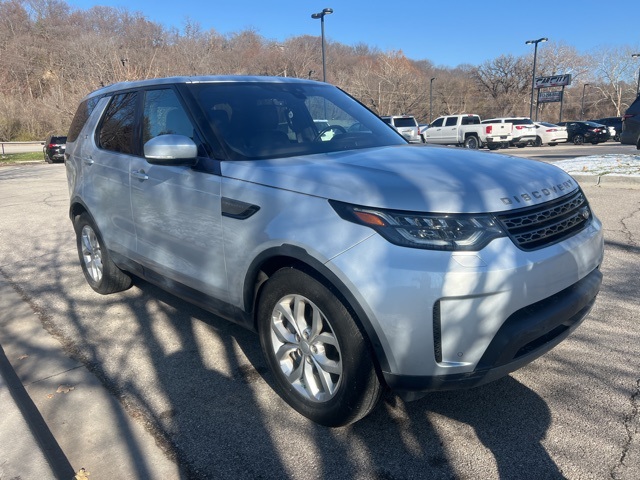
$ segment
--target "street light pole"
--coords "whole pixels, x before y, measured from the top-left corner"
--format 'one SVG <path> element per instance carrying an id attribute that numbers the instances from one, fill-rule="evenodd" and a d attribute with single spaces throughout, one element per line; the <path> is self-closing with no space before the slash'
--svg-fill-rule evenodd
<path id="1" fill-rule="evenodd" d="M 312 14 L 310 18 L 317 19 L 321 19 L 321 43 L 322 53 L 323 75 L 323 82 L 327 83 L 326 82 L 326 71 L 325 48 L 325 42 L 324 23 L 324 19 L 325 15 L 333 14 L 333 9 L 329 8 L 324 8 L 321 12 Z"/>
<path id="2" fill-rule="evenodd" d="M 434 77 L 430 79 L 430 85 L 429 104 L 429 124 L 431 123 L 432 119 L 432 93 L 433 81 L 436 80 L 436 77 Z"/>
<path id="3" fill-rule="evenodd" d="M 538 43 L 544 42 L 548 41 L 548 38 L 544 37 L 536 40 L 529 40 L 524 43 L 528 45 L 530 44 L 534 44 L 534 56 L 532 76 L 531 98 L 530 113 L 530 117 L 528 118 L 533 118 L 533 104 L 534 100 L 535 78 L 536 64 Z"/>
<path id="4" fill-rule="evenodd" d="M 583 86 L 582 98 L 581 109 L 581 120 L 584 120 L 584 107 L 585 91 L 586 87 L 590 85 L 591 84 L 585 83 Z"/>
<path id="5" fill-rule="evenodd" d="M 637 93 L 636 91 L 637 96 L 640 96 L 640 68 L 639 66 L 638 73 L 638 80 Z M 635 53 L 637 54 L 632 54 L 632 58 L 636 58 L 640 57 L 640 54 Z"/>

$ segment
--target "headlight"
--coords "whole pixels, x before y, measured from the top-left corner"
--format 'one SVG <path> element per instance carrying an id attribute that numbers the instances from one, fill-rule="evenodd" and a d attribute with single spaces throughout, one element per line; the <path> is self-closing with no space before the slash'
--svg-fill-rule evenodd
<path id="1" fill-rule="evenodd" d="M 491 214 L 436 214 L 398 211 L 357 206 L 331 201 L 331 205 L 343 219 L 372 228 L 391 243 L 406 247 L 436 250 L 457 251 L 476 251 L 482 249 L 493 239 L 507 236 Z"/>

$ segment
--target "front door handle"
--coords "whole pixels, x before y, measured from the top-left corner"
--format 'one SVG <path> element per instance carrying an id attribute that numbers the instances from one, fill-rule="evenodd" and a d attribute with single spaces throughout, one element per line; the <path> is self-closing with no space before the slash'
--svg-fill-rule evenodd
<path id="1" fill-rule="evenodd" d="M 135 170 L 137 171 L 132 171 L 131 175 L 133 177 L 143 181 L 148 180 L 149 177 L 148 176 L 144 171 L 145 170 L 138 170 L 140 171 Z"/>

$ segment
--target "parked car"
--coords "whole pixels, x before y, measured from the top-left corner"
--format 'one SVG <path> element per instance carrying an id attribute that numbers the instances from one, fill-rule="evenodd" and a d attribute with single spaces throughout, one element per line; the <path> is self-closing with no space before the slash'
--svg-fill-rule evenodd
<path id="1" fill-rule="evenodd" d="M 512 124 L 499 122 L 481 124 L 481 119 L 478 115 L 470 114 L 461 114 L 438 117 L 424 132 L 425 143 L 462 146 L 472 149 L 476 149 L 486 146 L 491 150 L 499 149 L 503 143 L 512 141 Z"/>
<path id="2" fill-rule="evenodd" d="M 51 136 L 49 140 L 47 141 L 43 147 L 44 160 L 48 163 L 62 162 L 64 161 L 65 147 L 67 136 Z"/>
<path id="3" fill-rule="evenodd" d="M 508 374 L 550 350 L 577 328 L 595 302 L 602 278 L 599 267 L 603 259 L 603 229 L 577 182 L 563 170 L 547 163 L 468 150 L 412 146 L 354 98 L 331 84 L 293 78 L 229 77 L 180 77 L 119 83 L 91 93 L 81 101 L 68 133 L 66 170 L 70 195 L 69 215 L 75 230 L 79 262 L 88 285 L 102 295 L 129 289 L 133 276 L 142 277 L 208 310 L 257 332 L 270 373 L 269 382 L 286 402 L 303 415 L 323 425 L 336 426 L 355 422 L 373 409 L 387 387 L 409 401 L 431 391 L 477 386 Z M 332 137 L 327 139 L 313 121 L 326 119 L 325 106 L 331 105 Z"/>
<path id="4" fill-rule="evenodd" d="M 580 146 L 584 143 L 590 143 L 594 144 L 606 142 L 610 138 L 610 134 L 606 126 L 592 122 L 586 121 L 572 121 L 568 122 L 559 122 L 558 125 L 567 127 L 568 141 Z"/>
<path id="5" fill-rule="evenodd" d="M 631 144 L 636 145 L 639 150 L 640 148 L 640 96 L 639 95 L 626 111 L 623 117 L 623 124 L 620 139 L 621 143 L 626 144 Z"/>
<path id="6" fill-rule="evenodd" d="M 401 115 L 397 116 L 383 116 L 381 117 L 384 122 L 391 126 L 396 130 L 411 143 L 422 143 L 422 140 L 419 134 L 419 130 L 417 121 L 413 116 L 405 115 Z"/>
<path id="7" fill-rule="evenodd" d="M 504 117 L 502 118 L 498 118 L 483 120 L 482 123 L 492 123 L 499 122 L 512 124 L 512 139 L 509 143 L 509 145 L 519 147 L 517 148 L 522 148 L 529 144 L 533 144 L 536 140 L 536 130 L 532 120 L 527 117 Z"/>
<path id="8" fill-rule="evenodd" d="M 620 137 L 622 130 L 622 124 L 623 120 L 622 117 L 605 117 L 607 118 L 594 119 L 589 121 L 607 126 L 610 130 L 611 137 L 615 141 L 620 141 Z M 611 129 L 612 128 L 615 130 L 611 131 Z"/>
<path id="9" fill-rule="evenodd" d="M 568 136 L 566 127 L 544 122 L 534 122 L 536 130 L 536 139 L 533 143 L 534 146 L 541 146 L 545 144 L 552 146 L 562 143 L 567 142 Z"/>

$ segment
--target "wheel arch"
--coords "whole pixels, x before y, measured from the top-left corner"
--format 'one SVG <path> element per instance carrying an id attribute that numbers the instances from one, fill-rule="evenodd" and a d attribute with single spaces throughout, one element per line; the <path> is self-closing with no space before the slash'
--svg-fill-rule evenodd
<path id="1" fill-rule="evenodd" d="M 352 293 L 335 273 L 301 247 L 289 245 L 283 245 L 265 251 L 255 258 L 250 267 L 245 278 L 243 292 L 244 312 L 250 312 L 252 328 L 257 331 L 257 307 L 259 303 L 263 286 L 276 271 L 285 268 L 295 268 L 314 278 L 321 283 L 342 302 L 349 311 L 368 344 L 371 352 L 374 364 L 381 380 L 383 381 L 382 371 L 388 371 L 389 364 L 381 342 L 365 311 Z"/>
<path id="2" fill-rule="evenodd" d="M 87 213 L 91 218 L 93 220 L 94 220 L 88 209 L 84 203 L 77 198 L 71 199 L 69 210 L 69 217 L 73 224 L 75 222 L 75 218 L 83 213 Z"/>

